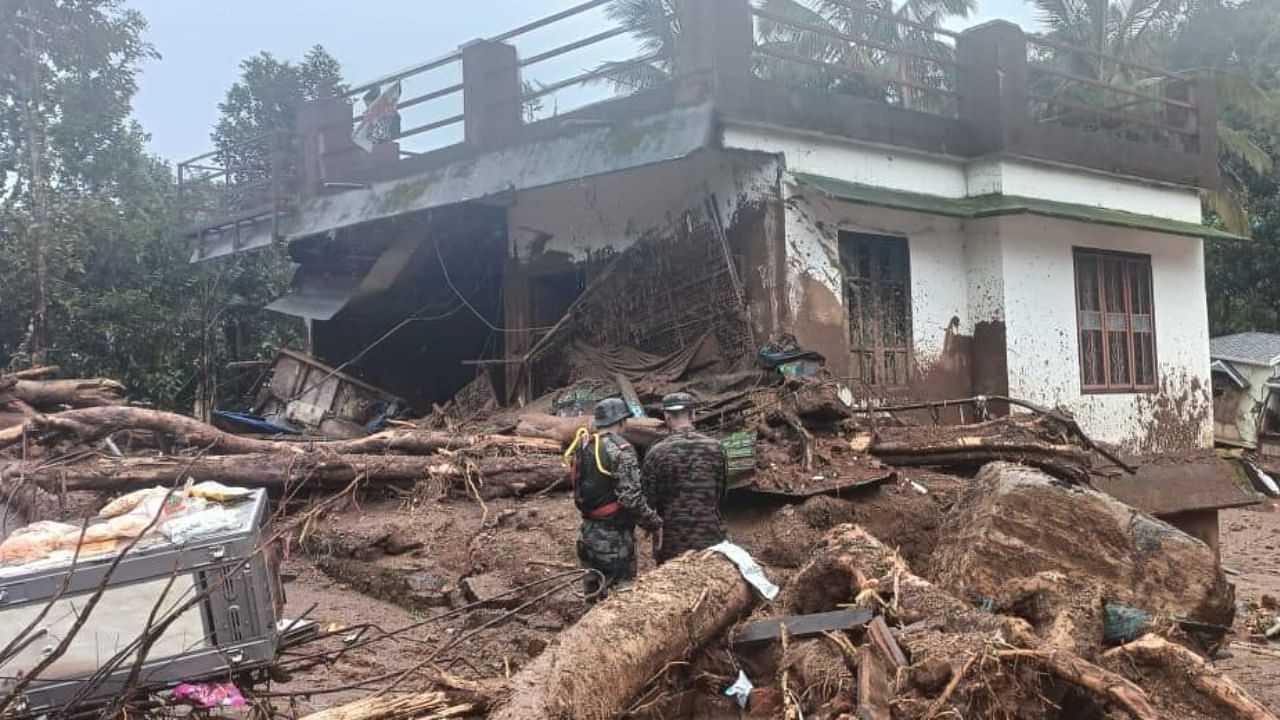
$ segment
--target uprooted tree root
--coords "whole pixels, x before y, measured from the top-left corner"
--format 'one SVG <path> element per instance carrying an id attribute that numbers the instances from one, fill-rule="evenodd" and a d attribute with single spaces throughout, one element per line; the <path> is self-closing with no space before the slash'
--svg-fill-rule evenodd
<path id="1" fill-rule="evenodd" d="M 1233 717 L 1248 720 L 1272 720 L 1273 716 L 1228 679 L 1213 670 L 1191 650 L 1154 636 L 1095 657 L 1097 642 L 1071 642 L 1070 630 L 1085 634 L 1097 629 L 1045 617 L 1041 627 L 1021 618 L 981 611 L 911 572 L 902 558 L 861 527 L 847 525 L 834 528 L 784 590 L 775 613 L 813 613 L 851 605 L 872 608 L 898 627 L 897 640 L 910 657 L 910 665 L 892 677 L 894 717 L 921 720 L 946 717 L 975 717 L 1005 719 L 1062 718 L 1121 717 L 1120 713 L 1139 720 Z M 817 688 L 804 699 L 848 702 L 848 694 L 833 693 L 823 678 L 842 676 L 816 668 L 814 682 L 805 682 L 800 689 Z M 1026 591 L 1057 590 L 1059 578 L 1043 577 L 1024 587 L 1011 588 L 1009 597 L 1023 598 Z M 849 672 L 857 676 L 856 657 L 849 653 L 839 654 Z M 788 663 L 793 681 L 804 677 L 804 663 Z M 1153 682 L 1156 677 L 1185 679 L 1181 682 Z M 808 711 L 828 711 L 831 706 L 809 705 Z M 1143 672 L 1132 670 L 1141 663 Z"/>

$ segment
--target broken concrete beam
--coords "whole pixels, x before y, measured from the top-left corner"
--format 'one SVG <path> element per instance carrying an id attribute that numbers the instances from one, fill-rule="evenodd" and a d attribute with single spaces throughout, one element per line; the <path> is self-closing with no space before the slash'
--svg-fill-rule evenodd
<path id="1" fill-rule="evenodd" d="M 966 600 L 991 602 L 1000 611 L 1006 597 L 1027 595 L 1026 591 L 1080 598 L 1079 617 L 1097 617 L 1100 629 L 1102 605 L 1098 598 L 1168 616 L 1229 626 L 1234 616 L 1234 593 L 1210 548 L 1200 541 L 1109 496 L 1084 487 L 1066 485 L 1032 468 L 1004 463 L 987 464 L 945 520 L 937 550 L 931 560 L 938 584 Z M 1085 639 L 1100 644 L 1099 637 Z"/>
<path id="2" fill-rule="evenodd" d="M 641 576 L 630 590 L 610 595 L 559 636 L 558 641 L 512 678 L 512 695 L 489 715 L 492 720 L 526 720 L 530 718 L 578 718 L 584 720 L 600 720 L 621 716 L 638 693 L 660 671 L 718 635 L 756 603 L 753 591 L 734 564 L 718 553 L 702 552 L 683 555 Z"/>

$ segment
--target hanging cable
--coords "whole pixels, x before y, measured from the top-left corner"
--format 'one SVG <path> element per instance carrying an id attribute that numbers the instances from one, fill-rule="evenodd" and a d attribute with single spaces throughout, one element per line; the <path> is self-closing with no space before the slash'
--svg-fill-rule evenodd
<path id="1" fill-rule="evenodd" d="M 457 289 L 453 283 L 440 250 L 438 241 L 433 238 L 432 243 L 446 284 L 464 306 L 479 320 L 492 331 L 503 333 L 521 333 L 547 331 L 552 330 L 556 326 L 535 327 L 512 329 L 496 326 L 474 307 L 466 297 Z"/>

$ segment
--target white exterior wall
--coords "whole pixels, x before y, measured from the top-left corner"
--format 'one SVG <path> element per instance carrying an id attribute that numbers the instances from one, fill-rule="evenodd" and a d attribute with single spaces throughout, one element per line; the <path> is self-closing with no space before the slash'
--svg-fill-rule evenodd
<path id="1" fill-rule="evenodd" d="M 913 348 L 917 365 L 930 367 L 942 359 L 949 333 L 972 334 L 966 273 L 956 271 L 966 266 L 963 221 L 929 214 L 858 205 L 802 192 L 796 185 L 783 179 L 786 202 L 786 232 L 787 306 L 799 341 L 825 354 L 831 367 L 846 371 L 848 322 L 845 308 L 839 250 L 839 231 L 848 231 L 907 238 L 911 281 Z"/>
<path id="2" fill-rule="evenodd" d="M 837 231 L 846 230 L 905 237 L 909 243 L 915 363 L 926 385 L 933 369 L 951 363 L 943 370 L 964 372 L 946 352 L 950 333 L 972 336 L 978 323 L 1004 323 L 1009 395 L 1048 406 L 1062 406 L 1074 413 L 1091 437 L 1143 452 L 1211 446 L 1213 430 L 1202 240 L 1068 220 L 1022 215 L 966 221 L 927 214 L 871 207 L 832 199 L 784 181 L 787 211 L 786 232 L 787 301 L 802 345 L 815 325 L 841 328 L 842 336 L 818 331 L 816 347 L 835 368 L 846 369 L 832 338 L 847 338 Z M 1151 255 L 1159 387 L 1155 393 L 1083 394 L 1081 387 L 1073 253 L 1075 246 Z M 926 395 L 937 388 L 920 388 Z"/>
<path id="3" fill-rule="evenodd" d="M 1212 445 L 1212 415 L 1203 249 L 1201 239 L 1030 216 L 1015 216 L 997 220 L 1002 249 L 1010 395 L 1049 406 L 1062 405 L 1075 414 L 1085 431 L 1098 440 L 1123 444 L 1133 450 L 1147 452 Z M 1076 247 L 1130 252 L 1151 255 L 1159 390 L 1154 393 L 1082 394 L 1072 249 Z"/>
<path id="4" fill-rule="evenodd" d="M 994 194 L 1005 194 L 1123 211 L 1195 223 L 1201 222 L 1201 203 L 1197 189 L 1145 181 L 1019 157 L 992 156 L 969 160 L 853 142 L 844 139 L 767 127 L 735 125 L 724 128 L 723 147 L 784 155 L 787 171 L 820 175 L 869 186 L 954 199 Z"/>

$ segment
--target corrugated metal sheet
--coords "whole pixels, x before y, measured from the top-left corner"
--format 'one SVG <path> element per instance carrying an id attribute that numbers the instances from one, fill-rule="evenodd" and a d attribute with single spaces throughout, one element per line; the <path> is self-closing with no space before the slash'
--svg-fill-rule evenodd
<path id="1" fill-rule="evenodd" d="M 296 270 L 289 293 L 266 306 L 266 309 L 285 314 L 320 321 L 330 320 L 353 298 L 363 277 L 328 273 L 303 265 Z"/>
<path id="2" fill-rule="evenodd" d="M 296 270 L 289 293 L 266 306 L 268 310 L 305 318 L 324 321 L 332 318 L 354 299 L 388 290 L 407 267 L 411 258 L 423 242 L 422 236 L 403 235 L 380 255 L 367 272 L 336 273 L 326 268 L 305 263 Z"/>
<path id="3" fill-rule="evenodd" d="M 312 198 L 303 202 L 295 216 L 281 223 L 281 232 L 289 241 L 345 227 L 427 209 L 476 200 L 683 158 L 713 142 L 714 116 L 711 105 L 699 105 L 634 119 L 605 121 L 565 135 L 500 149 L 412 176 L 337 194 Z M 196 261 L 263 246 L 271 243 L 269 226 L 242 233 L 238 248 L 233 246 L 232 237 L 208 239 L 203 252 L 192 257 Z"/>

